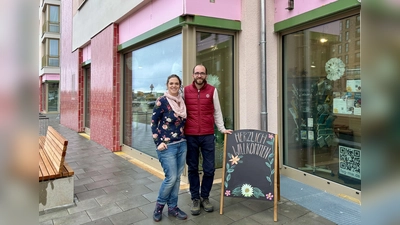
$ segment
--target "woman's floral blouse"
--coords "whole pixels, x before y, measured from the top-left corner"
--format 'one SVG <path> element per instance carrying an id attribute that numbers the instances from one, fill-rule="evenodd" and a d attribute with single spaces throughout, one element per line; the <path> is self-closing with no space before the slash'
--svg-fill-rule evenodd
<path id="1" fill-rule="evenodd" d="M 172 109 L 165 96 L 160 96 L 156 101 L 153 111 L 151 124 L 151 128 L 154 142 L 157 146 L 163 142 L 167 144 L 172 142 L 179 141 L 185 138 L 184 133 L 184 127 L 186 119 L 176 115 Z"/>

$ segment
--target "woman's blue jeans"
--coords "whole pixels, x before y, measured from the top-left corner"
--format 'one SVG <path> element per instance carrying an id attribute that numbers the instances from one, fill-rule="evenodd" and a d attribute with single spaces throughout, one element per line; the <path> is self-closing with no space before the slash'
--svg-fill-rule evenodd
<path id="1" fill-rule="evenodd" d="M 161 151 L 157 150 L 158 157 L 162 167 L 165 174 L 165 178 L 162 183 L 159 192 L 157 203 L 163 205 L 167 204 L 169 208 L 170 207 L 176 207 L 178 202 L 178 196 L 180 184 L 180 178 L 183 172 L 186 158 L 187 148 L 187 144 L 185 140 L 181 142 L 168 144 L 166 149 Z"/>

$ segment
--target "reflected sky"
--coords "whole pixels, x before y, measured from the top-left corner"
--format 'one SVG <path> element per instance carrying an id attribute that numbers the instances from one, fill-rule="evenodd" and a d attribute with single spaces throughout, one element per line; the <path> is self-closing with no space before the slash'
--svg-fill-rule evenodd
<path id="1" fill-rule="evenodd" d="M 164 93 L 166 89 L 166 80 L 169 75 L 176 74 L 182 78 L 182 35 L 180 34 L 137 50 L 132 52 L 132 64 L 133 76 L 132 88 L 135 93 L 139 91 L 147 93 L 151 91 L 150 85 L 154 86 L 153 92 Z"/>

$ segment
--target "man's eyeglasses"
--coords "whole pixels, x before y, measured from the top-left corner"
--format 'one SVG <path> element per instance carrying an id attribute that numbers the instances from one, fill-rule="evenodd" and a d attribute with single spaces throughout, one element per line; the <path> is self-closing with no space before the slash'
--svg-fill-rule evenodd
<path id="1" fill-rule="evenodd" d="M 204 72 L 195 72 L 194 75 L 199 76 L 204 76 L 207 74 Z"/>

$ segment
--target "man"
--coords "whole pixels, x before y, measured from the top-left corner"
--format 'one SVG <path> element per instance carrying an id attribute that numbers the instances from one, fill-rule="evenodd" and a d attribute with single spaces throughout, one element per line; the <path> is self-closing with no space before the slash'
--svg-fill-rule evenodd
<path id="1" fill-rule="evenodd" d="M 188 175 L 192 202 L 191 215 L 200 215 L 200 206 L 207 212 L 212 212 L 214 209 L 208 198 L 213 184 L 215 168 L 215 149 L 214 122 L 220 132 L 226 134 L 231 134 L 232 130 L 225 129 L 219 101 L 217 89 L 211 85 L 207 83 L 207 70 L 205 66 L 201 65 L 196 65 L 193 69 L 193 80 L 192 84 L 185 87 L 184 92 L 185 103 L 187 108 L 187 119 L 185 127 L 185 134 L 187 142 L 187 153 L 186 162 L 188 166 Z M 203 161 L 203 178 L 200 186 L 200 181 L 198 169 L 199 165 L 199 154 L 201 150 Z"/>

